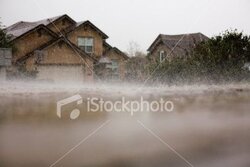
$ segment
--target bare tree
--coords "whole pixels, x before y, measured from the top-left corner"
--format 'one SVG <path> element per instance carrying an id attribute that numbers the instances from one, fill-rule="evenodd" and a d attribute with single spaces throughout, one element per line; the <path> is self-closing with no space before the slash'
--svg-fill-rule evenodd
<path id="1" fill-rule="evenodd" d="M 140 46 L 137 42 L 133 41 L 130 41 L 128 47 L 128 51 L 127 51 L 129 56 L 132 57 L 138 56 L 137 55 L 142 53 Z"/>

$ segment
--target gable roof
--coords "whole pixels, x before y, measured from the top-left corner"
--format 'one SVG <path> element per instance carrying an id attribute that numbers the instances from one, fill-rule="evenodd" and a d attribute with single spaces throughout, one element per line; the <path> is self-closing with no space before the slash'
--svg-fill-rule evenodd
<path id="1" fill-rule="evenodd" d="M 70 17 L 66 14 L 57 16 L 49 18 L 48 18 L 34 22 L 34 23 L 39 24 L 43 24 L 47 26 L 60 19 L 66 18 L 74 24 L 76 24 L 76 22 Z"/>
<path id="2" fill-rule="evenodd" d="M 56 36 L 58 35 L 44 25 L 42 24 L 37 25 L 28 23 L 26 22 L 20 22 L 18 23 L 14 26 L 4 30 L 8 36 L 9 35 L 11 37 L 11 41 L 15 40 L 29 33 L 39 29 L 43 29 L 48 32 L 48 33 L 54 37 L 58 37 Z"/>
<path id="3" fill-rule="evenodd" d="M 120 55 L 125 59 L 126 59 L 126 60 L 130 58 L 123 52 L 116 47 L 113 47 L 105 41 L 104 40 L 103 44 L 106 48 L 107 46 L 107 49 L 104 54 L 104 58 L 106 56 L 107 52 L 111 51 L 112 50 L 119 54 Z"/>
<path id="4" fill-rule="evenodd" d="M 95 61 L 97 60 L 95 59 L 91 56 L 83 51 L 75 45 L 68 40 L 63 37 L 60 37 L 56 39 L 46 43 L 43 45 L 35 49 L 29 53 L 17 60 L 17 62 L 21 63 L 28 59 L 29 57 L 33 55 L 35 51 L 40 50 L 40 51 L 52 46 L 56 44 L 61 41 L 68 45 L 71 48 L 79 53 L 79 55 L 83 57 L 86 56 L 92 60 Z"/>
<path id="5" fill-rule="evenodd" d="M 107 48 L 107 49 L 111 49 L 113 47 L 104 40 L 103 42 L 103 46 Z"/>
<path id="6" fill-rule="evenodd" d="M 166 45 L 165 46 L 172 50 L 174 48 L 173 53 L 178 55 L 181 54 L 185 54 L 191 50 L 195 45 L 203 41 L 205 41 L 209 39 L 209 38 L 201 33 L 192 33 L 190 34 L 186 34 L 172 35 L 168 35 L 160 34 L 150 46 L 147 51 L 151 52 L 154 48 L 160 44 Z"/>
<path id="7" fill-rule="evenodd" d="M 123 52 L 116 47 L 111 48 L 115 50 L 114 51 L 118 53 L 120 55 L 125 59 L 126 59 L 126 60 L 130 58 Z"/>
<path id="8" fill-rule="evenodd" d="M 56 34 L 48 28 L 46 26 L 47 26 L 60 19 L 66 18 L 70 20 L 73 24 L 76 24 L 76 22 L 67 15 L 65 14 L 63 15 L 62 15 L 45 19 L 33 22 L 21 21 L 18 22 L 4 29 L 7 34 L 12 36 L 11 40 L 13 40 L 21 36 L 22 36 L 28 32 L 32 31 L 31 30 L 43 25 L 44 29 L 46 27 L 46 29 L 53 33 L 54 36 Z"/>
<path id="9" fill-rule="evenodd" d="M 101 57 L 98 62 L 99 63 L 106 63 L 107 64 L 112 63 L 111 59 L 109 58 L 107 54 L 109 52 L 107 52 L 102 56 Z M 120 55 L 126 60 L 130 58 L 124 53 L 117 48 L 115 47 L 113 47 L 108 50 L 109 51 L 113 50 L 114 51 Z"/>
<path id="10" fill-rule="evenodd" d="M 88 25 L 98 32 L 103 38 L 103 39 L 107 39 L 108 37 L 108 36 L 91 22 L 89 20 L 80 22 L 76 22 L 66 14 L 62 15 L 61 15 L 33 22 L 21 21 L 18 22 L 9 26 L 3 30 L 7 33 L 7 35 L 12 35 L 12 40 L 23 35 L 28 32 L 40 25 L 44 25 L 45 27 L 50 25 L 54 22 L 60 19 L 66 18 L 74 24 L 72 26 L 69 30 L 68 28 L 68 33 L 69 33 L 75 30 L 75 29 L 85 25 Z M 53 33 L 55 34 L 54 31 Z M 49 29 L 48 27 L 47 29 Z"/>
<path id="11" fill-rule="evenodd" d="M 108 37 L 106 34 L 97 27 L 91 22 L 88 20 L 86 21 L 78 22 L 74 25 L 76 26 L 72 28 L 68 33 L 68 34 L 72 32 L 76 29 L 77 29 L 82 26 L 89 25 L 91 27 L 100 34 L 103 38 L 103 39 L 107 39 Z"/>

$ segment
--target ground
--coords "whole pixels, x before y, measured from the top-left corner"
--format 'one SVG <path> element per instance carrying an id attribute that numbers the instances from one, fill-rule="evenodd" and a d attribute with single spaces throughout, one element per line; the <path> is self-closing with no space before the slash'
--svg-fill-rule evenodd
<path id="1" fill-rule="evenodd" d="M 214 167 L 250 167 L 249 157 L 250 151 L 249 139 L 250 121 L 250 84 L 204 85 L 175 86 L 141 87 L 137 85 L 86 85 L 82 86 L 76 85 L 48 85 L 28 83 L 10 83 L 0 87 L 0 149 L 0 166 L 99 166 L 116 167 L 120 166 L 133 167 L 169 166 L 174 167 L 185 166 Z M 87 97 L 99 97 L 114 101 L 124 97 L 135 100 L 142 96 L 147 100 L 157 100 L 161 98 L 173 101 L 175 109 L 171 112 L 139 112 L 132 115 L 128 112 L 101 112 L 89 113 L 81 108 L 81 113 L 79 118 L 75 120 L 68 119 L 67 115 L 61 119 L 56 116 L 56 105 L 57 101 L 76 94 L 80 94 L 84 101 Z"/>

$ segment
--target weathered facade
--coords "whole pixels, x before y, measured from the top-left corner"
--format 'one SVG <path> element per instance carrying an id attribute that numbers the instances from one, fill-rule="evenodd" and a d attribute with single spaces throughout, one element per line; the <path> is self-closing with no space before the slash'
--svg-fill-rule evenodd
<path id="1" fill-rule="evenodd" d="M 69 43 L 69 41 L 67 41 L 63 38 L 59 38 L 59 39 L 55 41 L 51 44 L 43 46 L 30 54 L 30 55 L 26 57 L 21 61 L 25 61 L 26 67 L 29 71 L 37 71 L 37 79 L 42 80 L 48 81 L 63 82 L 76 82 L 81 83 L 85 81 L 93 81 L 93 63 L 95 60 L 91 57 L 75 50 L 71 48 L 73 47 Z M 57 55 L 60 55 L 60 59 L 59 59 Z"/>
<path id="2" fill-rule="evenodd" d="M 208 39 L 208 37 L 207 37 L 201 33 L 193 33 L 191 34 L 169 35 L 166 35 L 160 34 L 150 46 L 148 49 L 149 55 L 149 57 L 153 60 L 161 62 L 165 60 L 166 59 L 170 60 L 176 57 L 183 58 L 189 57 L 194 47 L 199 43 Z"/>
<path id="3" fill-rule="evenodd" d="M 34 50 L 35 49 L 52 40 L 56 38 L 56 34 L 55 34 L 43 25 L 39 25 L 35 27 L 28 31 L 23 33 L 22 35 L 15 38 L 13 40 L 14 45 L 17 51 L 13 53 L 13 63 L 16 64 L 17 60 L 23 57 Z"/>
<path id="4" fill-rule="evenodd" d="M 104 64 L 104 67 L 102 71 L 108 71 L 104 75 L 106 78 L 116 80 L 124 80 L 125 74 L 125 63 L 129 58 L 127 55 L 122 52 L 117 48 L 116 47 L 112 47 L 105 42 L 103 47 L 104 47 L 104 55 L 102 59 L 98 62 Z"/>
<path id="5" fill-rule="evenodd" d="M 89 53 L 93 56 L 97 58 L 101 57 L 103 54 L 104 49 L 103 46 L 104 41 L 108 38 L 108 36 L 96 27 L 89 21 L 84 21 L 86 22 L 80 22 L 76 24 L 75 28 L 71 31 L 67 33 L 67 36 L 70 41 L 76 45 L 80 46 L 79 45 L 78 40 L 80 38 L 92 38 L 93 40 L 93 50 Z"/>
<path id="6" fill-rule="evenodd" d="M 92 23 L 90 21 L 86 21 L 77 23 L 67 15 L 63 15 L 35 22 L 19 22 L 8 27 L 5 30 L 7 34 L 12 35 L 12 41 L 16 48 L 16 52 L 14 52 L 12 61 L 16 67 L 21 66 L 25 68 L 25 71 L 36 74 L 36 79 L 54 82 L 70 81 L 75 82 L 80 82 L 93 81 L 94 77 L 95 66 L 104 55 L 105 50 L 104 46 L 105 40 L 109 37 L 99 29 Z M 116 52 L 121 61 L 124 61 L 124 53 L 120 52 Z M 124 74 L 124 70 L 119 70 L 119 75 L 121 79 Z M 120 65 L 119 69 L 123 69 L 121 62 Z M 111 49 L 118 50 L 118 49 L 111 47 Z M 110 54 L 110 56 L 114 54 Z"/>

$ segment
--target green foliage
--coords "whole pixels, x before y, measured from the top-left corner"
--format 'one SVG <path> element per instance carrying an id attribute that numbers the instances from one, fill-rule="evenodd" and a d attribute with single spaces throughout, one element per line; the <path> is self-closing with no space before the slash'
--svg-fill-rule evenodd
<path id="1" fill-rule="evenodd" d="M 208 66 L 212 65 L 213 66 L 220 67 L 224 68 L 229 66 L 227 65 L 241 65 L 245 62 L 250 60 L 250 39 L 248 36 L 244 36 L 242 32 L 238 33 L 237 30 L 227 31 L 221 35 L 212 38 L 206 42 L 204 42 L 198 45 L 194 50 L 194 59 L 203 65 Z"/>
<path id="2" fill-rule="evenodd" d="M 236 29 L 232 31 L 226 31 L 222 34 L 218 36 L 213 37 L 207 41 L 201 43 L 196 46 L 193 51 L 190 57 L 186 59 L 178 58 L 174 58 L 170 61 L 166 60 L 165 62 L 159 65 L 159 62 L 155 63 L 151 63 L 151 71 L 155 69 L 157 70 L 153 73 L 152 80 L 171 84 L 182 83 L 195 83 L 200 82 L 211 83 L 241 81 L 250 80 L 250 72 L 244 69 L 243 68 L 244 63 L 250 61 L 250 37 L 245 35 L 244 36 L 242 32 L 238 33 Z"/>
<path id="3" fill-rule="evenodd" d="M 6 34 L 6 32 L 4 30 L 2 25 L 1 24 L 0 22 L 0 48 L 13 48 L 13 45 L 11 41 L 11 36 Z"/>

